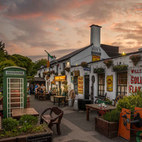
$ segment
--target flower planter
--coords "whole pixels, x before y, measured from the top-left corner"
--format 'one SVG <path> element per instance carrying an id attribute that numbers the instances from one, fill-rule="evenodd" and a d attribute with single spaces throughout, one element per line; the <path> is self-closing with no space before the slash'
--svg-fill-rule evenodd
<path id="1" fill-rule="evenodd" d="M 43 141 L 52 142 L 52 132 L 48 127 L 48 131 L 46 132 L 37 133 L 33 134 L 22 135 L 14 137 L 4 138 L 0 139 L 0 142 L 38 142 Z"/>
<path id="2" fill-rule="evenodd" d="M 116 65 L 114 66 L 113 67 L 113 71 L 116 72 L 124 72 L 128 70 L 128 65 Z"/>
<path id="3" fill-rule="evenodd" d="M 105 72 L 104 68 L 94 68 L 94 73 L 96 73 L 100 74 Z"/>
<path id="4" fill-rule="evenodd" d="M 96 117 L 95 120 L 95 130 L 102 134 L 102 135 L 106 136 L 110 138 L 117 137 L 118 133 L 118 122 L 109 122 L 100 117 Z"/>

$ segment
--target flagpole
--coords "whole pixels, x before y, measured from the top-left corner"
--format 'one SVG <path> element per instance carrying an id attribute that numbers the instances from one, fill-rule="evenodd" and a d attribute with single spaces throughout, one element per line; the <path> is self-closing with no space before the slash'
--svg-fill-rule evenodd
<path id="1" fill-rule="evenodd" d="M 46 53 L 48 57 L 48 63 L 49 61 L 49 55 L 47 51 L 45 50 L 44 50 Z M 49 67 L 49 72 L 50 70 L 50 65 Z"/>

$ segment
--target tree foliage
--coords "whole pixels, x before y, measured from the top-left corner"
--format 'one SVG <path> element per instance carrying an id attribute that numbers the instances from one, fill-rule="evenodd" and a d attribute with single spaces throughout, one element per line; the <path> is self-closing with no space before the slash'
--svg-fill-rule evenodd
<path id="1" fill-rule="evenodd" d="M 29 78 L 33 78 L 35 74 L 36 74 L 38 69 L 42 66 L 46 66 L 47 62 L 47 60 L 46 59 L 42 59 L 35 62 L 35 63 L 29 58 L 25 56 L 20 55 L 18 54 L 8 55 L 7 51 L 5 49 L 5 45 L 1 40 L 0 42 L 0 86 L 2 86 L 2 74 L 3 68 L 7 67 L 8 66 L 17 66 L 21 67 L 26 68 L 27 72 L 27 77 Z"/>

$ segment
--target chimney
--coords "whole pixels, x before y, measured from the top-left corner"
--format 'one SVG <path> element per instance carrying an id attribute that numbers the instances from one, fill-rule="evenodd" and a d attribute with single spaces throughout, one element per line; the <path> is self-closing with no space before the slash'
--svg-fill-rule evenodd
<path id="1" fill-rule="evenodd" d="M 96 25 L 92 25 L 90 26 L 91 28 L 91 35 L 90 44 L 92 44 L 96 47 L 100 47 L 100 34 L 101 26 Z"/>

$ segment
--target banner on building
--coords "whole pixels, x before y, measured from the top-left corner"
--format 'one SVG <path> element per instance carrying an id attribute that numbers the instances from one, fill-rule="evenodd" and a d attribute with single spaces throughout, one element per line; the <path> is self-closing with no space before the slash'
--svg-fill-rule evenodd
<path id="1" fill-rule="evenodd" d="M 129 94 L 134 93 L 136 93 L 138 91 L 142 91 L 142 68 L 138 67 L 133 67 L 135 68 L 130 68 L 128 78 L 128 83 L 129 87 L 128 85 L 129 90 Z"/>
<path id="2" fill-rule="evenodd" d="M 94 62 L 95 61 L 99 61 L 100 60 L 100 56 L 94 55 L 92 55 L 92 61 Z"/>
<path id="3" fill-rule="evenodd" d="M 78 76 L 78 94 L 83 94 L 83 76 Z"/>
<path id="4" fill-rule="evenodd" d="M 50 63 L 48 59 L 47 64 L 47 68 L 50 67 Z"/>
<path id="5" fill-rule="evenodd" d="M 106 78 L 107 82 L 107 91 L 112 92 L 113 90 L 113 75 L 111 75 L 107 76 L 107 80 Z"/>

